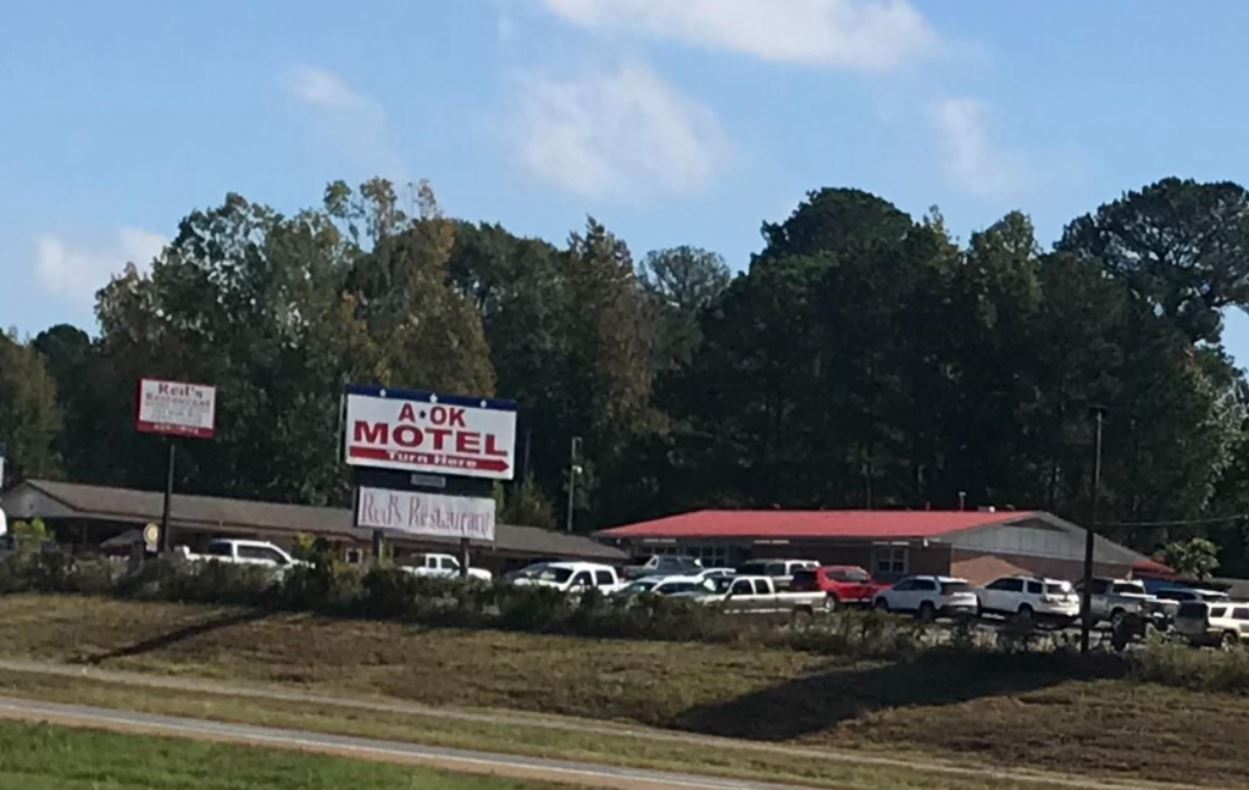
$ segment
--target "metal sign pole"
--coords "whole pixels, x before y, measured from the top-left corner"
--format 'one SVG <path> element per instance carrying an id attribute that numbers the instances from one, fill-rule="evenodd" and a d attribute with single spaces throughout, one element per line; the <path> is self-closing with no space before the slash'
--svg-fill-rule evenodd
<path id="1" fill-rule="evenodd" d="M 1091 592 L 1094 569 L 1095 530 L 1098 520 L 1103 424 L 1105 409 L 1098 405 L 1089 410 L 1095 421 L 1094 456 L 1091 486 L 1090 521 L 1086 528 L 1086 534 L 1083 576 L 1081 638 L 1080 645 L 1082 654 L 1087 654 L 1090 649 L 1090 636 L 1093 624 Z"/>
<path id="2" fill-rule="evenodd" d="M 163 554 L 170 550 L 170 525 L 171 503 L 174 485 L 176 445 L 173 439 L 167 439 L 168 452 L 167 469 L 167 476 L 163 502 L 160 538 L 160 549 Z"/>

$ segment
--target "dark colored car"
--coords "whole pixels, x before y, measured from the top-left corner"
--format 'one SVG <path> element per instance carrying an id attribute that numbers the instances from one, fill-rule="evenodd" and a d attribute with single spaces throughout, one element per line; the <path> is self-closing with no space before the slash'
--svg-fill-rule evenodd
<path id="1" fill-rule="evenodd" d="M 694 575 L 703 570 L 700 561 L 693 557 L 681 555 L 653 555 L 640 564 L 629 566 L 624 569 L 624 578 L 632 580 L 650 576 Z"/>

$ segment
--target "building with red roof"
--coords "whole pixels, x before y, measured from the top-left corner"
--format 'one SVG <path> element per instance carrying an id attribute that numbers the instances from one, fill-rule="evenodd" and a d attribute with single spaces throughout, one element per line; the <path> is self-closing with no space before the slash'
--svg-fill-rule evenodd
<path id="1" fill-rule="evenodd" d="M 980 584 L 1008 574 L 1033 574 L 1075 580 L 1083 575 L 1085 529 L 1044 511 L 901 511 L 879 510 L 792 511 L 702 510 L 600 531 L 595 537 L 638 556 L 654 554 L 690 554 L 701 558 L 705 566 L 734 566 L 750 559 L 811 559 L 827 565 L 859 565 L 885 581 L 912 574 L 948 574 Z M 1146 556 L 1100 536 L 1095 539 L 1095 574 L 1126 577 Z"/>

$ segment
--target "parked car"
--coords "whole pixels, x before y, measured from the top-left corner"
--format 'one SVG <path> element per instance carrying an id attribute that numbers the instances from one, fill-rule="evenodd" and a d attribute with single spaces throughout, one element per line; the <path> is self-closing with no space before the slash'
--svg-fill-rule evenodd
<path id="1" fill-rule="evenodd" d="M 1126 617 L 1133 615 L 1139 616 L 1147 621 L 1163 615 L 1154 598 L 1148 594 L 1143 583 L 1137 580 L 1098 577 L 1093 579 L 1090 589 L 1090 606 L 1094 624 L 1109 623 L 1114 629 L 1118 629 Z M 1077 593 L 1083 596 L 1083 586 L 1082 582 L 1076 585 Z"/>
<path id="2" fill-rule="evenodd" d="M 820 566 L 817 562 L 809 560 L 781 559 L 752 560 L 739 566 L 738 571 L 739 575 L 765 576 L 770 577 L 778 590 L 789 590 L 795 572 L 802 570 L 814 570 Z"/>
<path id="3" fill-rule="evenodd" d="M 1196 601 L 1205 601 L 1213 603 L 1226 602 L 1230 601 L 1230 596 L 1222 591 L 1203 589 L 1177 585 L 1173 586 L 1155 588 L 1152 594 L 1157 602 L 1157 606 L 1165 615 L 1168 621 L 1172 622 L 1178 614 L 1179 607 L 1185 602 Z"/>
<path id="4" fill-rule="evenodd" d="M 206 546 L 203 552 L 197 553 L 191 552 L 187 546 L 179 546 L 177 550 L 183 557 L 191 561 L 202 562 L 206 561 L 271 568 L 278 574 L 283 574 L 291 567 L 306 566 L 307 563 L 297 560 L 284 550 L 270 542 L 238 539 L 222 539 L 211 540 Z"/>
<path id="5" fill-rule="evenodd" d="M 677 555 L 653 555 L 640 564 L 628 566 L 624 569 L 624 578 L 629 579 L 637 579 L 649 576 L 689 575 L 696 573 L 702 569 L 701 562 L 697 559 L 689 556 Z"/>
<path id="6" fill-rule="evenodd" d="M 580 562 L 553 562 L 538 565 L 524 571 L 513 579 L 513 584 L 524 586 L 542 586 L 560 590 L 564 592 L 578 592 L 591 588 L 596 588 L 607 595 L 623 587 L 613 566 L 594 563 Z"/>
<path id="7" fill-rule="evenodd" d="M 1076 621 L 1080 615 L 1081 601 L 1070 582 L 1054 579 L 1020 576 L 1008 576 L 996 580 L 976 591 L 981 614 L 991 614 L 1017 618 L 1026 622 L 1046 622 L 1066 626 Z"/>
<path id="8" fill-rule="evenodd" d="M 683 593 L 694 593 L 698 594 L 712 592 L 715 588 L 714 582 L 694 576 L 676 576 L 660 577 L 651 576 L 627 583 L 612 594 L 618 596 L 632 596 L 644 594 L 667 596 Z"/>
<path id="9" fill-rule="evenodd" d="M 715 567 L 713 568 L 706 568 L 696 573 L 690 575 L 701 580 L 707 580 L 734 576 L 737 574 L 737 570 L 733 568 L 721 567 Z"/>
<path id="10" fill-rule="evenodd" d="M 809 616 L 826 611 L 827 596 L 822 592 L 805 592 L 777 591 L 772 577 L 739 575 L 732 577 L 722 577 L 709 581 L 714 590 L 678 594 L 674 597 L 689 598 L 705 605 L 716 606 L 729 613 L 746 614 L 783 614 L 795 618 Z"/>
<path id="11" fill-rule="evenodd" d="M 446 578 L 461 578 L 461 566 L 458 558 L 449 554 L 426 553 L 413 555 L 408 562 L 399 566 L 401 569 L 418 576 Z M 485 569 L 469 567 L 468 572 L 468 577 L 482 581 L 489 582 L 493 580 L 493 574 Z"/>
<path id="12" fill-rule="evenodd" d="M 1195 646 L 1218 646 L 1228 649 L 1235 647 L 1249 639 L 1249 602 L 1226 602 L 1188 601 L 1180 604 L 1174 622 L 1175 632 Z"/>
<path id="13" fill-rule="evenodd" d="M 874 599 L 874 607 L 883 611 L 912 613 L 921 620 L 930 621 L 940 617 L 970 617 L 976 614 L 978 607 L 978 599 L 970 584 L 965 579 L 943 576 L 911 576 L 901 580 L 888 589 L 878 592 Z"/>
<path id="14" fill-rule="evenodd" d="M 865 569 L 857 566 L 825 566 L 812 569 L 803 569 L 795 572 L 790 586 L 791 590 L 804 592 L 821 591 L 827 594 L 829 609 L 843 604 L 852 605 L 858 604 L 871 606 L 878 592 L 889 588 L 889 584 L 876 581 Z"/>

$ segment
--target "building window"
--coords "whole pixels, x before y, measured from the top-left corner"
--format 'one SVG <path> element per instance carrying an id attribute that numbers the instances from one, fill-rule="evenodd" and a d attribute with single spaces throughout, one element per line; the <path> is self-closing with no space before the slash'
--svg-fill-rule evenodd
<path id="1" fill-rule="evenodd" d="M 347 564 L 360 564 L 363 559 L 363 553 L 361 549 L 355 548 L 348 548 L 345 553 L 345 560 Z"/>
<path id="2" fill-rule="evenodd" d="M 873 571 L 879 577 L 904 575 L 908 572 L 909 562 L 909 549 L 905 547 L 876 547 L 873 552 Z"/>

